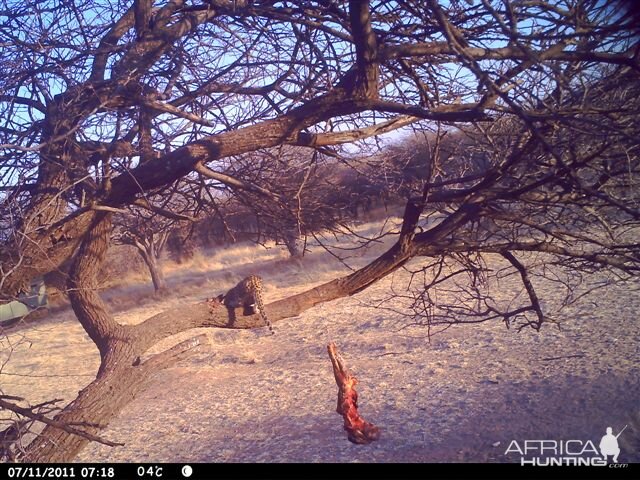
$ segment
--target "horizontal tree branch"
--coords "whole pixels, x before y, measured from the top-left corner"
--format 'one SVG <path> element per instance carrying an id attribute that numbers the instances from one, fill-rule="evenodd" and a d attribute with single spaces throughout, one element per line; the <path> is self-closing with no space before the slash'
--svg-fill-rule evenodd
<path id="1" fill-rule="evenodd" d="M 15 103 L 27 106 L 36 109 L 42 113 L 46 113 L 46 107 L 40 102 L 33 98 L 29 98 L 20 96 L 6 95 L 0 95 L 0 102 Z"/>
<path id="2" fill-rule="evenodd" d="M 520 44 L 506 47 L 492 48 L 464 47 L 461 53 L 468 57 L 477 60 L 529 60 L 533 58 L 538 58 L 547 54 L 545 60 L 553 60 L 573 62 L 586 61 L 624 65 L 638 68 L 637 62 L 629 52 L 614 53 L 606 52 L 563 50 L 549 55 L 547 50 L 539 50 L 525 49 Z M 433 42 L 431 43 L 418 43 L 399 45 L 389 45 L 380 49 L 380 55 L 383 60 L 388 60 L 406 57 L 435 56 L 443 55 L 456 56 L 460 54 L 446 42 Z M 451 59 L 442 58 L 441 63 L 451 62 Z"/>
<path id="3" fill-rule="evenodd" d="M 598 251 L 588 252 L 550 242 L 540 241 L 517 241 L 509 242 L 483 243 L 468 241 L 449 241 L 446 245 L 424 241 L 423 234 L 417 234 L 416 255 L 431 256 L 447 253 L 467 253 L 471 252 L 494 253 L 502 254 L 509 251 L 523 251 L 553 254 L 566 259 L 583 260 L 591 264 L 595 264 L 605 267 L 611 267 L 626 273 L 640 272 L 640 258 L 631 257 L 622 252 L 608 252 Z"/>
<path id="4" fill-rule="evenodd" d="M 434 109 L 429 110 L 419 106 L 381 100 L 368 100 L 367 105 L 368 109 L 378 111 L 395 113 L 417 117 L 421 119 L 448 122 L 459 122 L 488 121 L 492 119 L 481 110 L 477 108 L 479 106 L 475 103 L 467 104 L 458 104 L 442 105 Z"/>
<path id="5" fill-rule="evenodd" d="M 313 134 L 315 133 L 300 133 L 297 140 L 296 145 L 309 147 L 328 146 L 348 143 L 378 135 L 384 134 L 422 120 L 422 118 L 409 115 L 401 115 L 388 121 L 358 129 L 336 132 Z"/>
<path id="6" fill-rule="evenodd" d="M 413 242 L 414 236 L 406 233 L 388 250 L 369 264 L 351 274 L 333 280 L 296 295 L 265 305 L 266 314 L 272 323 L 282 319 L 294 317 L 318 304 L 357 293 L 399 268 L 419 252 Z M 185 306 L 158 314 L 137 325 L 130 326 L 133 336 L 140 339 L 142 350 L 149 348 L 160 340 L 188 329 L 202 327 L 213 327 L 239 329 L 250 329 L 264 326 L 264 321 L 259 314 L 243 316 L 243 308 L 236 309 L 233 320 L 220 302 L 206 301 L 193 305 Z M 423 233 L 423 240 L 435 244 L 446 237 L 476 214 L 477 208 L 463 206 L 437 227 Z M 416 221 L 415 208 L 406 208 L 403 221 L 403 231 Z"/>

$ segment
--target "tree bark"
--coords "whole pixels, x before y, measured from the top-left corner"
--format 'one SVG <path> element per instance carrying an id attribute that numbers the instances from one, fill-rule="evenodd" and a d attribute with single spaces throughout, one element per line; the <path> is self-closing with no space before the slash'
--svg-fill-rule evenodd
<path id="1" fill-rule="evenodd" d="M 238 311 L 232 324 L 226 309 L 204 302 L 159 314 L 138 325 L 120 326 L 108 312 L 97 292 L 96 275 L 108 246 L 111 221 L 109 213 L 88 210 L 77 214 L 71 219 L 60 220 L 61 208 L 50 210 L 45 220 L 59 222 L 52 227 L 46 222 L 37 223 L 45 232 L 41 234 L 44 243 L 31 251 L 19 250 L 33 273 L 55 269 L 70 253 L 81 238 L 81 245 L 70 272 L 69 293 L 72 307 L 81 324 L 100 351 L 101 363 L 96 378 L 54 420 L 82 427 L 92 434 L 106 427 L 112 418 L 142 390 L 152 374 L 168 366 L 203 343 L 196 339 L 157 355 L 143 363 L 139 360 L 149 348 L 168 336 L 196 327 L 253 328 L 265 326 L 259 315 L 243 317 Z M 367 2 L 352 0 L 348 3 L 357 57 L 356 63 L 334 88 L 274 118 L 191 142 L 161 156 L 147 155 L 138 166 L 114 178 L 109 184 L 99 206 L 121 206 L 134 202 L 140 193 L 164 186 L 190 173 L 198 164 L 267 147 L 309 141 L 300 132 L 306 128 L 333 117 L 358 113 L 368 110 L 397 111 L 431 119 L 458 120 L 478 118 L 479 112 L 438 112 L 378 100 L 378 47 Z M 122 109 L 139 104 L 141 92 L 138 80 L 175 39 L 212 16 L 213 10 L 202 10 L 169 25 L 171 14 L 182 2 L 170 2 L 155 15 L 157 35 L 149 34 L 147 20 L 151 1 L 136 1 L 135 15 L 129 12 L 121 25 L 115 25 L 110 45 L 132 25 L 136 23 L 139 40 L 111 69 L 111 80 L 103 80 L 107 57 L 96 57 L 90 81 L 72 88 L 57 97 L 61 110 L 47 112 L 46 120 L 57 128 L 50 137 L 70 131 L 90 114 L 111 108 Z M 395 245 L 372 263 L 352 274 L 321 285 L 303 293 L 265 306 L 272 321 L 295 316 L 320 303 L 357 293 L 400 267 L 416 253 L 413 245 L 414 215 Z M 88 443 L 87 439 L 49 425 L 28 447 L 24 460 L 33 462 L 70 461 Z M 51 142 L 48 153 L 53 171 L 42 168 L 37 186 L 45 189 L 60 182 L 61 188 L 69 183 L 65 169 L 54 168 L 57 163 L 74 168 L 78 146 L 64 140 Z M 4 289 L 10 291 L 25 278 L 25 269 L 8 276 Z M 35 267 L 47 252 L 51 253 L 53 266 Z M 71 228 L 69 234 L 51 237 L 56 228 Z M 451 231 L 446 224 L 432 238 L 444 236 Z M 55 246 L 66 241 L 64 250 Z M 0 252 L 4 263 L 6 252 Z"/>
<path id="2" fill-rule="evenodd" d="M 98 212 L 94 217 L 88 233 L 83 241 L 72 265 L 69 276 L 68 287 L 70 302 L 76 316 L 91 339 L 97 346 L 104 361 L 109 350 L 111 340 L 118 337 L 121 333 L 122 327 L 112 318 L 98 293 L 97 275 L 109 245 L 111 229 L 111 213 Z"/>
<path id="3" fill-rule="evenodd" d="M 108 425 L 109 421 L 141 391 L 145 386 L 149 376 L 141 369 L 132 367 L 131 351 L 115 350 L 110 357 L 117 358 L 119 365 L 107 370 L 105 362 L 101 366 L 102 374 L 80 392 L 77 398 L 55 417 L 56 421 L 73 425 L 90 433 L 95 434 Z M 71 462 L 89 441 L 85 438 L 62 430 L 48 425 L 43 431 L 28 447 L 26 456 L 20 460 L 24 462 Z M 126 342 L 120 342 L 120 346 L 126 345 Z"/>
<path id="4" fill-rule="evenodd" d="M 257 314 L 243 317 L 243 309 L 237 309 L 232 322 L 228 311 L 219 303 L 207 301 L 170 310 L 156 315 L 137 325 L 123 326 L 117 324 L 107 312 L 95 289 L 96 283 L 95 276 L 108 246 L 110 227 L 110 213 L 99 212 L 95 217 L 88 235 L 83 242 L 70 274 L 70 296 L 74 310 L 84 328 L 100 350 L 102 361 L 96 380 L 86 387 L 75 401 L 68 405 L 55 419 L 82 425 L 92 434 L 107 426 L 110 420 L 140 392 L 151 375 L 160 369 L 170 366 L 177 357 L 202 343 L 198 341 L 187 342 L 177 354 L 161 353 L 141 364 L 140 357 L 151 347 L 164 338 L 192 328 L 211 327 L 242 329 L 264 327 L 262 317 Z M 424 203 L 409 201 L 404 212 L 403 223 L 398 241 L 385 253 L 366 266 L 351 274 L 331 281 L 302 293 L 265 305 L 265 311 L 272 322 L 296 316 L 318 304 L 357 293 L 399 268 L 417 253 L 428 254 L 425 246 L 429 243 L 435 244 L 476 216 L 479 207 L 472 205 L 462 207 L 439 225 L 416 236 L 415 231 Z M 71 461 L 88 442 L 86 439 L 47 425 L 42 435 L 28 446 L 27 461 Z"/>
<path id="5" fill-rule="evenodd" d="M 72 305 L 82 325 L 100 350 L 101 364 L 96 379 L 81 391 L 78 397 L 63 409 L 54 420 L 82 427 L 88 432 L 96 435 L 131 401 L 142 391 L 153 373 L 174 363 L 180 356 L 192 353 L 203 342 L 197 339 L 187 342 L 179 348 L 177 353 L 163 352 L 142 363 L 140 359 L 143 353 L 163 338 L 195 327 L 252 328 L 264 327 L 260 315 L 242 316 L 242 309 L 236 310 L 236 320 L 231 324 L 226 308 L 213 308 L 206 302 L 167 311 L 150 318 L 138 325 L 124 326 L 117 324 L 107 312 L 95 289 L 95 275 L 108 245 L 111 214 L 96 214 L 90 233 L 83 242 L 77 259 L 72 267 L 70 283 Z M 334 280 L 297 295 L 266 305 L 265 309 L 272 321 L 295 316 L 317 304 L 356 293 L 398 268 L 410 258 L 410 251 L 399 242 L 388 251 L 365 268 L 345 277 Z M 48 425 L 42 433 L 27 447 L 27 454 L 20 460 L 28 462 L 70 462 L 90 440 Z"/>
<path id="6" fill-rule="evenodd" d="M 111 229 L 111 213 L 100 212 L 95 215 L 88 233 L 81 245 L 77 256 L 71 267 L 68 285 L 70 302 L 79 321 L 100 352 L 101 364 L 95 380 L 80 392 L 79 396 L 55 417 L 56 421 L 83 427 L 90 433 L 94 434 L 110 420 L 121 408 L 129 402 L 141 387 L 144 377 L 136 374 L 132 367 L 135 344 L 127 328 L 118 324 L 108 312 L 97 291 L 97 274 L 108 248 Z M 87 439 L 49 425 L 29 446 L 23 461 L 40 462 L 58 462 L 71 461 L 87 443 Z"/>

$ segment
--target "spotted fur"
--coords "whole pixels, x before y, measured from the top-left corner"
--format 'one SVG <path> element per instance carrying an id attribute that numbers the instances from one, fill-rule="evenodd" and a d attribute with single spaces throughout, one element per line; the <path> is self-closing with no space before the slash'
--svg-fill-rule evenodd
<path id="1" fill-rule="evenodd" d="M 267 316 L 264 308 L 263 295 L 263 282 L 262 278 L 256 275 L 250 275 L 241 281 L 224 295 L 221 295 L 217 298 L 226 306 L 233 318 L 235 308 L 243 306 L 243 315 L 251 315 L 258 312 L 270 330 L 271 334 L 275 333 L 271 323 Z"/>

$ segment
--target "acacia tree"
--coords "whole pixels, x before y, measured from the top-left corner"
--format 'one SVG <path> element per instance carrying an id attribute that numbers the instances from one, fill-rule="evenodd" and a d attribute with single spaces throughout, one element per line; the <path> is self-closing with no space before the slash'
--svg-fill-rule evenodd
<path id="1" fill-rule="evenodd" d="M 410 124 L 429 129 L 472 127 L 482 141 L 482 159 L 466 157 L 470 164 L 461 170 L 430 162 L 420 186 L 408 200 L 397 241 L 384 255 L 352 274 L 266 306 L 271 321 L 295 315 L 322 302 L 357 293 L 417 256 L 427 265 L 445 258 L 468 263 L 471 272 L 478 254 L 494 252 L 504 256 L 527 290 L 531 304 L 520 312 L 539 326 L 545 317 L 521 255 L 537 251 L 551 262 L 579 265 L 586 271 L 607 269 L 628 277 L 640 269 L 637 243 L 629 233 L 639 219 L 635 189 L 638 174 L 637 127 L 638 31 L 618 1 L 568 0 L 558 3 L 495 1 L 480 2 L 391 0 L 361 1 L 188 0 L 115 2 L 79 0 L 3 1 L 0 19 L 0 138 L 3 198 L 0 216 L 0 294 L 8 300 L 26 287 L 31 277 L 56 269 L 73 255 L 69 281 L 71 305 L 79 321 L 100 350 L 101 364 L 95 379 L 31 442 L 22 458 L 31 461 L 71 460 L 89 440 L 58 425 L 80 425 L 93 436 L 144 387 L 151 374 L 196 350 L 204 341 L 201 336 L 141 362 L 141 355 L 163 338 L 194 327 L 250 328 L 263 326 L 259 317 L 239 315 L 231 325 L 225 311 L 201 303 L 158 314 L 137 325 L 119 325 L 107 311 L 95 288 L 98 268 L 110 241 L 112 213 L 186 177 L 204 166 L 215 173 L 223 159 L 285 144 L 317 149 L 363 140 Z M 487 238 L 475 228 L 488 215 L 506 233 Z M 441 214 L 426 224 L 423 216 L 436 206 Z M 597 91 L 612 92 L 605 103 L 597 102 Z"/>
<path id="2" fill-rule="evenodd" d="M 224 175 L 199 166 L 198 171 L 204 178 L 209 178 L 221 183 L 229 189 L 228 195 L 231 201 L 224 210 L 241 209 L 255 216 L 256 231 L 258 238 L 273 239 L 285 245 L 292 258 L 303 257 L 307 235 L 311 232 L 334 228 L 338 222 L 341 212 L 347 205 L 337 200 L 335 192 L 338 187 L 332 174 L 337 168 L 345 168 L 334 161 L 335 153 L 330 157 L 319 152 L 297 147 L 279 148 L 262 150 L 231 159 Z M 220 218 L 223 212 L 216 212 Z"/>
<path id="3" fill-rule="evenodd" d="M 117 243 L 130 245 L 135 247 L 148 268 L 156 294 L 165 292 L 167 287 L 163 271 L 158 262 L 161 254 L 173 229 L 182 223 L 195 221 L 194 217 L 188 214 L 197 214 L 199 210 L 199 204 L 187 187 L 179 182 L 175 189 L 168 195 L 156 195 L 152 202 L 147 199 L 138 200 L 127 210 L 123 210 L 116 215 L 113 222 L 115 231 L 112 239 Z"/>

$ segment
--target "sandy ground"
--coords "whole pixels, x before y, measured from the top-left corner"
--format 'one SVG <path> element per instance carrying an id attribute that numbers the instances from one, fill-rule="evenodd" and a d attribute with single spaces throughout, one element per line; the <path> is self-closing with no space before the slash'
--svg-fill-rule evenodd
<path id="1" fill-rule="evenodd" d="M 596 446 L 609 425 L 616 432 L 628 425 L 620 437 L 620 462 L 640 462 L 640 295 L 637 284 L 605 289 L 565 310 L 562 329 L 548 323 L 539 333 L 527 328 L 519 333 L 497 322 L 454 327 L 429 338 L 424 327 L 410 326 L 397 314 L 371 308 L 408 274 L 400 271 L 355 296 L 324 304 L 297 317 L 275 323 L 276 336 L 267 335 L 266 328 L 254 331 L 209 330 L 213 345 L 210 351 L 180 363 L 156 376 L 149 388 L 125 408 L 103 433 L 104 437 L 127 445 L 115 448 L 92 444 L 77 459 L 94 462 L 425 462 L 475 461 L 520 462 L 518 454 L 504 454 L 512 440 L 591 440 Z M 1 393 L 25 396 L 33 403 L 56 397 L 71 401 L 79 389 L 91 381 L 98 365 L 98 353 L 69 310 L 1 338 L 3 367 L 0 376 Z M 225 289 L 248 270 L 264 274 L 268 300 L 286 297 L 345 272 L 327 257 L 311 258 L 301 269 L 277 259 L 286 255 L 273 249 L 269 261 L 234 266 L 233 278 L 201 268 L 197 285 L 187 294 L 117 313 L 118 322 L 135 323 L 172 306 L 200 300 Z M 333 339 L 360 381 L 358 388 L 362 416 L 382 428 L 381 440 L 366 447 L 348 443 L 341 419 L 335 412 L 336 387 L 325 346 Z M 187 282 L 184 271 L 170 274 L 170 282 Z M 201 332 L 193 330 L 171 340 L 175 343 Z M 376 254 L 372 250 L 354 262 L 362 264 Z M 553 286 L 541 286 L 551 296 Z"/>

